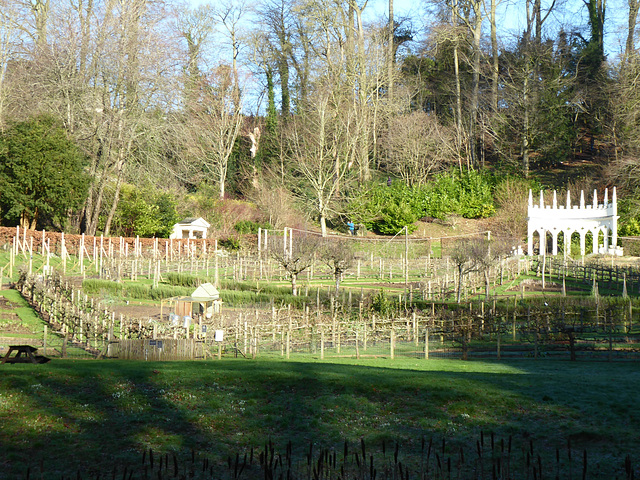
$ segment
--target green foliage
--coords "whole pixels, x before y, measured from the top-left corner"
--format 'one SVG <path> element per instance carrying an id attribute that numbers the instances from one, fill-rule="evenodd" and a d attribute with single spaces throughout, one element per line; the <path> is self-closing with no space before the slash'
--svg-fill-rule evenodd
<path id="1" fill-rule="evenodd" d="M 234 225 L 234 229 L 241 234 L 257 234 L 259 229 L 259 228 L 266 229 L 272 229 L 271 223 L 265 222 L 260 223 L 249 220 L 243 220 L 238 222 Z"/>
<path id="2" fill-rule="evenodd" d="M 161 285 L 155 288 L 149 285 L 134 283 L 120 283 L 108 280 L 90 279 L 85 279 L 82 284 L 82 288 L 84 292 L 91 295 L 98 294 L 118 296 L 122 298 L 158 300 L 175 296 L 186 296 L 191 294 L 194 289 L 189 287 L 169 286 Z"/>
<path id="3" fill-rule="evenodd" d="M 196 287 L 203 283 L 209 282 L 206 279 L 188 274 L 184 273 L 168 272 L 163 275 L 166 282 L 172 285 L 187 287 Z"/>
<path id="4" fill-rule="evenodd" d="M 621 223 L 618 233 L 622 236 L 640 236 L 640 219 L 636 217 L 637 218 L 630 218 Z"/>
<path id="5" fill-rule="evenodd" d="M 416 227 L 414 224 L 417 218 L 409 205 L 405 204 L 398 204 L 392 203 L 383 207 L 381 211 L 381 217 L 372 221 L 368 227 L 375 232 L 386 235 L 394 235 L 401 231 L 406 225 L 410 233 L 414 231 Z"/>
<path id="6" fill-rule="evenodd" d="M 231 237 L 228 238 L 219 240 L 218 245 L 226 250 L 231 251 L 239 251 L 241 248 L 241 244 L 239 239 Z"/>
<path id="7" fill-rule="evenodd" d="M 176 202 L 169 193 L 156 191 L 149 188 L 141 190 L 132 185 L 123 185 L 120 194 L 120 200 L 112 223 L 114 232 L 119 235 L 130 237 L 134 236 L 167 238 L 171 234 L 173 226 L 179 219 L 176 209 Z"/>
<path id="8" fill-rule="evenodd" d="M 487 218 L 495 213 L 492 194 L 493 177 L 473 170 L 466 171 L 462 174 L 457 170 L 453 170 L 437 176 L 431 187 L 431 197 L 440 196 L 445 201 L 436 203 L 441 209 L 432 208 L 432 216 L 441 218 L 443 214 L 454 213 L 466 218 Z M 450 213 L 442 210 L 443 209 L 451 209 Z"/>
<path id="9" fill-rule="evenodd" d="M 371 309 L 382 317 L 387 318 L 391 316 L 395 310 L 395 306 L 393 302 L 389 300 L 385 294 L 384 289 L 381 289 L 375 296 L 372 300 Z"/>
<path id="10" fill-rule="evenodd" d="M 618 227 L 618 234 L 621 236 L 640 236 L 640 210 L 638 207 L 638 194 L 634 191 L 629 191 L 622 200 L 618 202 L 618 212 L 620 216 L 620 219 Z"/>
<path id="11" fill-rule="evenodd" d="M 383 185 L 375 185 L 368 188 L 364 187 L 352 195 L 348 207 L 348 216 L 365 225 L 369 229 L 377 233 L 395 235 L 406 225 L 411 232 L 415 229 L 414 222 L 421 217 L 428 216 L 442 219 L 451 214 L 455 214 L 468 218 L 486 218 L 496 213 L 491 190 L 496 180 L 491 176 L 474 171 L 460 172 L 455 170 L 436 176 L 432 183 L 422 186 L 408 186 L 398 181 L 390 187 Z"/>
<path id="12" fill-rule="evenodd" d="M 39 115 L 27 121 L 13 124 L 0 138 L 0 211 L 4 220 L 11 224 L 21 223 L 31 228 L 38 226 L 52 225 L 62 227 L 70 211 L 80 206 L 86 196 L 89 179 L 84 172 L 85 158 L 75 144 L 69 139 L 65 130 L 54 117 L 46 115 Z"/>

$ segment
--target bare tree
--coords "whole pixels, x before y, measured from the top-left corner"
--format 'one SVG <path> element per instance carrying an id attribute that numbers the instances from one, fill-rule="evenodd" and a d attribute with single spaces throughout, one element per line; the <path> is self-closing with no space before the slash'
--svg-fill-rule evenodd
<path id="1" fill-rule="evenodd" d="M 219 198 L 224 199 L 229 161 L 244 118 L 241 112 L 242 105 L 236 96 L 235 77 L 232 68 L 226 65 L 221 65 L 216 69 L 210 72 L 203 81 L 199 89 L 200 95 L 196 100 L 189 105 L 189 115 L 186 123 L 183 127 L 189 140 L 187 155 L 190 155 L 192 160 L 203 166 L 207 172 L 213 174 L 219 189 Z"/>
<path id="2" fill-rule="evenodd" d="M 18 51 L 20 38 L 21 22 L 16 5 L 11 2 L 0 2 L 0 9 L 0 132 L 3 131 L 5 123 L 5 107 L 7 99 L 9 95 L 9 88 L 6 81 L 7 73 L 7 69 L 10 61 L 15 59 Z"/>
<path id="3" fill-rule="evenodd" d="M 194 93 L 191 92 L 199 86 L 201 77 L 201 68 L 203 53 L 205 45 L 213 30 L 213 10 L 211 4 L 202 4 L 193 9 L 186 7 L 177 12 L 176 28 L 177 28 L 180 36 L 184 38 L 187 48 L 187 59 L 184 69 L 187 76 L 187 98 Z"/>
<path id="4" fill-rule="evenodd" d="M 352 267 L 355 257 L 350 242 L 343 240 L 325 239 L 319 253 L 322 261 L 329 267 L 334 278 L 335 286 L 335 295 L 337 296 L 339 292 L 339 286 L 344 274 Z"/>
<path id="5" fill-rule="evenodd" d="M 350 112 L 343 109 L 340 96 L 330 91 L 322 90 L 317 92 L 310 104 L 307 112 L 295 118 L 289 128 L 286 140 L 290 154 L 291 167 L 296 174 L 294 178 L 297 186 L 293 186 L 304 203 L 319 219 L 323 238 L 327 233 L 326 220 L 329 214 L 335 211 L 339 198 L 339 186 L 349 178 L 350 157 L 353 148 L 347 135 L 349 123 L 352 119 Z"/>
<path id="6" fill-rule="evenodd" d="M 231 64 L 233 79 L 233 97 L 236 109 L 240 108 L 241 94 L 240 77 L 238 67 L 238 58 L 240 54 L 241 46 L 242 21 L 253 9 L 252 4 L 246 0 L 221 0 L 216 3 L 214 15 L 222 29 L 223 33 L 228 39 L 231 49 Z"/>
<path id="7" fill-rule="evenodd" d="M 293 217 L 295 210 L 294 206 L 295 202 L 290 192 L 282 183 L 278 175 L 267 168 L 263 168 L 260 177 L 260 181 L 252 182 L 249 188 L 244 193 L 246 197 L 250 200 L 267 216 L 269 223 L 279 229 L 296 221 Z"/>
<path id="8" fill-rule="evenodd" d="M 490 269 L 495 266 L 497 260 L 504 257 L 509 251 L 506 243 L 500 242 L 492 242 L 486 239 L 475 238 L 473 239 L 466 239 L 458 242 L 452 251 L 450 257 L 456 266 L 458 273 L 458 279 L 456 300 L 459 304 L 461 302 L 462 285 L 466 276 L 473 272 L 477 272 L 482 273 L 485 281 L 485 297 L 489 298 L 490 280 Z"/>
<path id="9" fill-rule="evenodd" d="M 292 295 L 297 296 L 297 281 L 298 275 L 314 264 L 317 252 L 320 242 L 318 238 L 310 236 L 301 237 L 297 237 L 289 243 L 282 237 L 278 237 L 272 236 L 269 241 L 268 251 L 271 258 L 277 262 L 286 272 L 291 283 L 292 291 Z"/>
<path id="10" fill-rule="evenodd" d="M 454 158 L 456 149 L 454 133 L 448 128 L 440 124 L 436 116 L 427 114 L 421 111 L 417 111 L 410 114 L 398 116 L 391 119 L 383 143 L 387 156 L 388 168 L 405 180 L 407 185 L 421 185 L 427 182 L 429 175 L 440 170 Z"/>

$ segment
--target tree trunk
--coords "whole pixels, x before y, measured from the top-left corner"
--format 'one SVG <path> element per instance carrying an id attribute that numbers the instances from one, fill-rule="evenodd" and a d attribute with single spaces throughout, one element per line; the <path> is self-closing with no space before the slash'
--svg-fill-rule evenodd
<path id="1" fill-rule="evenodd" d="M 459 168 L 462 173 L 462 159 L 460 154 L 462 147 L 462 107 L 461 84 L 459 68 L 459 50 L 458 39 L 456 38 L 454 42 L 453 55 L 454 65 L 455 87 L 456 109 L 456 126 L 457 150 Z M 457 0 L 454 0 L 452 11 L 452 18 L 457 22 L 458 14 L 458 9 Z"/>
<path id="2" fill-rule="evenodd" d="M 321 213 L 320 216 L 320 221 L 321 231 L 322 237 L 326 237 L 327 235 L 326 217 L 325 217 L 324 213 Z"/>
<path id="3" fill-rule="evenodd" d="M 489 301 L 490 293 L 490 282 L 488 269 L 484 271 L 485 287 L 485 300 Z"/>
<path id="4" fill-rule="evenodd" d="M 110 233 L 110 227 L 117 208 L 122 181 L 122 173 L 123 169 L 121 168 L 119 172 L 117 182 L 116 189 L 114 193 L 114 197 L 105 225 L 104 235 L 109 237 Z"/>
<path id="5" fill-rule="evenodd" d="M 221 167 L 221 170 L 219 174 L 219 196 L 220 200 L 224 200 L 225 190 L 225 177 L 226 177 L 225 173 Z"/>
<path id="6" fill-rule="evenodd" d="M 475 168 L 478 164 L 477 151 L 477 130 L 479 106 L 480 76 L 481 43 L 482 29 L 482 18 L 480 2 L 474 2 L 475 19 L 475 23 L 473 27 L 473 63 L 472 86 L 471 111 L 469 127 L 469 138 L 471 158 L 471 163 Z"/>
<path id="7" fill-rule="evenodd" d="M 626 38 L 624 58 L 624 64 L 628 63 L 635 52 L 634 43 L 637 19 L 640 8 L 640 1 L 636 0 L 628 0 L 629 9 L 628 20 L 627 38 Z"/>
<path id="8" fill-rule="evenodd" d="M 523 121 L 524 125 L 522 136 L 522 159 L 523 173 L 525 178 L 529 178 L 529 105 L 529 78 L 528 65 L 527 65 L 524 78 L 523 93 L 524 119 Z"/>
<path id="9" fill-rule="evenodd" d="M 388 45 L 388 60 L 387 58 L 388 66 L 388 96 L 390 100 L 393 95 L 393 75 L 394 53 L 394 32 L 395 28 L 394 21 L 394 0 L 389 0 L 388 3 L 389 8 Z"/>
<path id="10" fill-rule="evenodd" d="M 496 11 L 496 0 L 491 0 L 490 11 L 491 35 L 492 64 L 491 87 L 491 105 L 493 113 L 497 112 L 498 98 L 499 67 L 499 56 L 497 36 Z"/>
<path id="11" fill-rule="evenodd" d="M 293 296 L 297 296 L 297 274 L 295 273 L 291 273 L 291 278 L 292 294 Z"/>

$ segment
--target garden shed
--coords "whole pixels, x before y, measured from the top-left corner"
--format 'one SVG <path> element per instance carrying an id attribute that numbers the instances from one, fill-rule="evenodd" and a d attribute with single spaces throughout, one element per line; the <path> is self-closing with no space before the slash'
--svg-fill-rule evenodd
<path id="1" fill-rule="evenodd" d="M 174 225 L 172 233 L 170 236 L 171 239 L 207 239 L 207 232 L 211 225 L 201 217 L 198 218 L 186 218 Z"/>
<path id="2" fill-rule="evenodd" d="M 188 316 L 193 318 L 194 315 L 202 315 L 209 318 L 215 313 L 219 313 L 222 305 L 222 301 L 218 290 L 212 283 L 206 283 L 201 285 L 189 296 L 173 297 L 167 300 L 172 304 L 172 311 L 180 317 Z"/>

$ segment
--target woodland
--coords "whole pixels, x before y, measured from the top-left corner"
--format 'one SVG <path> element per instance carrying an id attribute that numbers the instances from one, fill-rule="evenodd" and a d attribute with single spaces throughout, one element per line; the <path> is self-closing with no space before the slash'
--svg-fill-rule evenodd
<path id="1" fill-rule="evenodd" d="M 395 16 L 393 0 L 376 10 L 371 0 L 229 0 L 193 5 L 171 0 L 0 0 L 0 217 L 1 225 L 75 233 L 152 237 L 167 237 L 175 220 L 204 216 L 220 234 L 237 235 L 261 227 L 312 224 L 325 235 L 330 228 L 346 232 L 349 220 L 379 234 L 395 235 L 406 226 L 410 233 L 418 219 L 487 218 L 498 235 L 522 239 L 528 189 L 589 190 L 616 185 L 620 196 L 621 235 L 640 234 L 637 163 L 640 89 L 635 88 L 640 65 L 637 37 L 638 0 L 615 6 L 616 23 L 610 22 L 605 0 L 577 2 L 523 0 L 509 10 L 503 0 L 429 0 L 416 5 L 410 16 Z M 514 7 L 522 19 L 521 26 L 510 28 Z"/>

